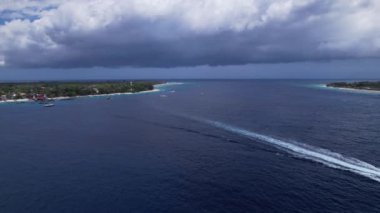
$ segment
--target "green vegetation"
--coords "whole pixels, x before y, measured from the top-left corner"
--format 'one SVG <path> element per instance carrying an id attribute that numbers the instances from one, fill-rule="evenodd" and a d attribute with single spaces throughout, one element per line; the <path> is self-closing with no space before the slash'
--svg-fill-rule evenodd
<path id="1" fill-rule="evenodd" d="M 131 92 L 132 93 L 153 90 L 155 84 L 160 82 L 144 82 L 140 81 L 132 82 L 121 81 L 119 82 L 53 82 L 31 83 L 4 83 L 0 84 L 0 100 L 11 99 L 20 99 L 27 98 L 31 99 L 37 95 L 45 95 L 49 98 L 62 97 L 70 97 L 79 96 L 94 95 Z"/>
<path id="2" fill-rule="evenodd" d="M 327 84 L 328 87 L 344 88 L 355 89 L 369 90 L 380 91 L 380 81 L 365 81 L 363 82 L 336 82 Z"/>

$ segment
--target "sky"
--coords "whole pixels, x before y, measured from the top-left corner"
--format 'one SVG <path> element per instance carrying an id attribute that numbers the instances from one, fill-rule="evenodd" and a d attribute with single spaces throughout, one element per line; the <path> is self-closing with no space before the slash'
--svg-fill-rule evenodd
<path id="1" fill-rule="evenodd" d="M 143 79 L 160 78 L 286 78 L 380 79 L 380 34 L 380 1 L 375 0 L 200 0 L 0 0 L 0 80 L 48 79 L 135 78 Z"/>

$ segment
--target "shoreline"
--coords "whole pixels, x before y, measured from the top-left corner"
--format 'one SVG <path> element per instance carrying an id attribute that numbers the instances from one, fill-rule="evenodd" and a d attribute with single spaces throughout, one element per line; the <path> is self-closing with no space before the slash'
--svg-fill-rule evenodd
<path id="1" fill-rule="evenodd" d="M 127 95 L 140 94 L 157 92 L 161 91 L 158 89 L 152 89 L 154 90 L 150 90 L 133 93 L 129 92 L 123 93 L 113 93 L 107 94 L 89 95 L 78 96 L 68 97 L 60 97 L 48 98 L 47 101 L 62 101 L 79 98 L 94 97 L 114 96 Z M 19 103 L 33 103 L 38 102 L 33 100 L 27 99 L 18 99 L 16 100 L 12 100 L 0 101 L 0 104 L 4 104 Z"/>
<path id="2" fill-rule="evenodd" d="M 163 83 L 154 85 L 155 89 L 157 87 L 172 86 L 177 85 L 182 85 L 185 83 L 181 82 L 166 82 L 168 83 Z"/>
<path id="3" fill-rule="evenodd" d="M 380 91 L 378 90 L 361 89 L 357 88 L 351 88 L 339 87 L 329 86 L 326 84 L 322 84 L 321 86 L 328 89 L 335 89 L 345 91 L 357 92 L 362 93 L 363 93 L 380 94 Z"/>
<path id="4" fill-rule="evenodd" d="M 129 95 L 149 93 L 159 92 L 163 90 L 160 90 L 159 88 L 167 86 L 180 85 L 185 84 L 181 82 L 165 82 L 167 83 L 155 84 L 153 90 L 149 90 L 132 93 L 133 92 L 119 93 L 101 94 L 93 95 L 89 95 L 68 97 L 59 97 L 49 98 L 46 100 L 51 101 L 62 101 L 79 98 L 94 97 L 114 96 Z M 36 101 L 28 99 L 19 99 L 15 100 L 12 100 L 0 101 L 0 104 L 25 103 L 35 103 Z"/>

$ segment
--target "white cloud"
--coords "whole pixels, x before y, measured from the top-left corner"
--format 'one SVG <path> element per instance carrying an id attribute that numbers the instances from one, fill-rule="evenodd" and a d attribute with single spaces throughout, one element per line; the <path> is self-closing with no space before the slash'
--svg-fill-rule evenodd
<path id="1" fill-rule="evenodd" d="M 33 17 L 36 18 L 40 17 L 41 13 L 42 13 L 46 10 L 48 10 L 54 8 L 58 6 L 65 1 L 63 0 L 3 0 L 1 1 L 0 2 L 0 19 L 4 19 L 7 21 L 17 19 L 21 19 Z"/>
<path id="2" fill-rule="evenodd" d="M 20 11 L 20 12 L 24 10 L 31 9 L 41 10 L 45 8 L 48 8 L 55 7 L 65 2 L 65 0 L 3 0 L 1 1 L 0 2 L 0 11 L 9 10 L 16 11 Z"/>
<path id="3" fill-rule="evenodd" d="M 376 0 L 332 0 L 233 0 L 105 0 L 59 0 L 51 1 L 5 0 L 0 3 L 0 10 L 16 11 L 12 20 L 0 27 L 0 54 L 6 55 L 8 65 L 21 66 L 119 66 L 125 65 L 140 66 L 169 66 L 169 60 L 176 66 L 215 64 L 295 61 L 365 57 L 380 57 L 380 51 L 380 7 L 380 2 Z M 35 20 L 25 20 L 25 15 L 22 21 L 17 14 L 34 14 L 40 17 Z M 159 53 L 159 57 L 153 57 L 152 53 Z M 92 63 L 90 56 L 95 59 Z M 81 63 L 80 59 L 86 62 Z"/>

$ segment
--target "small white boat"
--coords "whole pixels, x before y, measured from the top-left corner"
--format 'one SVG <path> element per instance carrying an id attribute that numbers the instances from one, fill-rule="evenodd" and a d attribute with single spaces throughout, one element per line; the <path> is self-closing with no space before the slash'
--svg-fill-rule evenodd
<path id="1" fill-rule="evenodd" d="M 52 103 L 47 103 L 49 104 L 45 104 L 42 106 L 47 107 L 51 107 L 56 106 Z"/>

